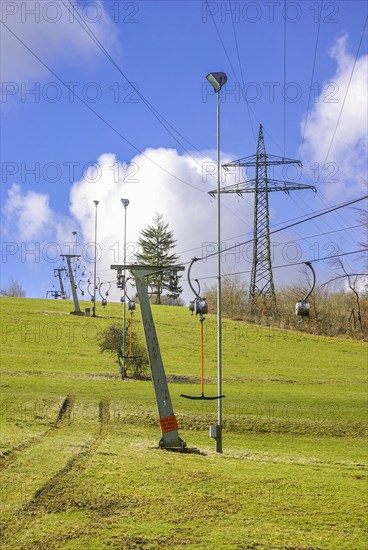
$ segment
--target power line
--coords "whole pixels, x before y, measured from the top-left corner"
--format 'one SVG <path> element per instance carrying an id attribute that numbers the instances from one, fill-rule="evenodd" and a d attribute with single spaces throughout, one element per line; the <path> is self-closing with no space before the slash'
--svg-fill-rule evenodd
<path id="1" fill-rule="evenodd" d="M 309 91 L 307 107 L 307 111 L 305 119 L 303 132 L 302 141 L 300 148 L 300 154 L 301 156 L 305 138 L 306 128 L 308 120 L 310 106 L 310 102 L 312 93 L 312 88 L 315 70 L 317 53 L 319 40 L 320 31 L 320 27 L 322 16 L 323 0 L 321 0 L 321 4 L 318 22 L 318 25 L 315 45 L 311 77 Z"/>
<path id="2" fill-rule="evenodd" d="M 199 167 L 203 170 L 203 166 L 191 153 L 176 137 L 167 126 L 171 128 L 196 151 L 205 158 L 209 157 L 206 155 L 181 134 L 143 95 L 134 84 L 126 75 L 111 55 L 106 49 L 90 27 L 84 20 L 70 0 L 66 0 L 67 4 L 63 3 L 71 15 L 73 15 L 69 8 L 69 4 L 78 18 L 74 19 L 88 35 L 96 45 L 113 65 L 141 99 L 158 121 L 167 131 L 181 148 L 186 152 Z M 232 210 L 226 205 L 222 205 L 232 214 L 242 220 L 238 214 Z M 212 177 L 214 177 L 212 174 L 208 174 Z"/>
<path id="3" fill-rule="evenodd" d="M 239 48 L 237 36 L 234 20 L 232 7 L 231 0 L 229 0 L 230 11 L 234 37 L 235 41 L 237 55 L 240 72 L 242 81 L 243 88 L 243 92 L 245 89 L 245 81 L 243 73 L 242 64 L 241 62 Z M 251 129 L 253 136 L 254 140 L 256 137 L 254 129 L 250 111 L 249 103 L 247 97 L 245 96 L 246 103 L 249 121 L 250 123 Z"/>
<path id="4" fill-rule="evenodd" d="M 284 21 L 283 30 L 284 34 L 283 53 L 283 78 L 284 82 L 283 107 L 283 154 L 285 157 L 286 145 L 286 61 L 287 57 L 286 48 L 286 41 L 287 35 L 286 30 L 287 4 L 286 0 L 284 0 Z"/>
<path id="5" fill-rule="evenodd" d="M 70 5 L 77 17 L 75 20 L 90 37 L 96 45 L 113 65 L 141 99 L 158 121 L 167 131 L 180 146 L 196 162 L 198 162 L 185 147 L 176 137 L 167 126 L 171 128 L 194 149 L 204 157 L 207 156 L 178 131 L 149 101 L 126 75 L 118 64 L 89 26 L 72 3 L 71 0 L 66 0 L 67 3 L 63 2 L 64 5 L 68 10 L 71 15 L 72 13 L 69 8 Z"/>
<path id="6" fill-rule="evenodd" d="M 270 235 L 290 228 L 300 224 L 322 216 L 329 213 L 333 212 L 337 210 L 351 205 L 366 199 L 368 198 L 368 194 L 364 196 L 333 207 L 320 213 L 311 216 L 307 218 L 287 225 L 281 228 L 270 231 Z M 247 244 L 253 241 L 255 239 L 252 239 L 226 248 L 221 251 L 221 253 L 226 252 L 235 248 L 242 245 Z M 217 251 L 215 252 L 197 259 L 200 260 L 204 260 L 217 255 L 218 253 Z"/>
<path id="7" fill-rule="evenodd" d="M 330 213 L 330 210 L 322 209 L 324 210 L 315 211 L 313 216 L 303 219 L 296 224 L 288 225 L 278 229 L 274 229 L 270 231 L 270 235 L 279 232 L 281 232 L 291 227 L 308 221 L 319 216 L 323 216 L 325 214 Z M 307 237 L 302 237 L 298 239 L 292 240 L 295 242 L 322 235 L 326 235 L 332 233 L 344 231 L 358 227 L 367 225 L 364 223 L 355 226 L 345 227 L 337 230 L 333 230 L 329 232 L 324 232 L 314 235 Z M 227 251 L 243 245 L 252 243 L 255 240 L 252 238 L 250 239 L 226 248 L 221 251 L 225 252 Z M 350 205 L 350 201 L 349 203 L 341 203 L 333 207 L 334 209 L 341 208 L 345 207 Z M 301 216 L 299 217 L 293 218 L 287 221 L 279 223 L 272 227 L 295 220 L 299 220 L 305 217 Z M 183 254 L 187 252 L 191 252 L 199 249 L 203 247 L 197 247 L 178 253 L 179 254 Z M 217 254 L 214 253 L 197 259 L 200 260 L 207 259 Z M 231 237 L 225 240 L 235 239 L 244 235 L 244 233 L 237 236 Z M 368 198 L 368 195 L 354 201 L 354 202 L 358 202 L 367 198 Z M 184 266 L 190 263 L 189 261 L 183 264 Z"/>
<path id="8" fill-rule="evenodd" d="M 368 248 L 359 250 L 346 252 L 315 259 L 313 260 L 309 260 L 309 262 L 313 263 L 326 260 L 334 259 L 334 258 L 346 256 L 360 253 L 368 251 Z M 296 262 L 274 266 L 273 269 L 277 269 L 294 266 L 303 265 L 305 264 L 305 261 L 299 261 L 301 262 Z M 247 271 L 242 271 L 231 273 L 227 273 L 221 275 L 224 277 L 230 277 L 232 276 L 251 273 L 251 270 L 245 270 Z M 214 275 L 206 276 L 197 278 L 197 280 L 203 280 L 217 277 Z"/>
<path id="9" fill-rule="evenodd" d="M 331 140 L 330 144 L 325 157 L 321 170 L 321 172 L 324 170 L 328 157 L 331 151 L 332 147 L 337 131 L 345 104 L 350 86 L 355 68 L 358 59 L 359 53 L 363 39 L 365 28 L 367 24 L 368 16 L 367 16 L 364 22 L 363 28 L 361 32 L 361 36 L 350 75 L 348 83 L 336 124 Z M 337 213 L 335 216 L 336 220 L 340 216 Z M 328 204 L 327 200 L 324 201 Z M 323 194 L 321 193 L 321 194 L 323 198 Z"/>
<path id="10" fill-rule="evenodd" d="M 178 181 L 202 193 L 206 193 L 207 192 L 187 182 L 174 174 L 148 156 L 129 140 L 107 121 L 96 111 L 81 97 L 58 76 L 35 52 L 2 21 L 1 22 L 7 29 L 29 52 L 70 92 L 82 103 L 100 120 L 124 141 L 129 144 L 132 148 L 156 166 Z"/>
<path id="11" fill-rule="evenodd" d="M 348 83 L 344 97 L 340 111 L 336 124 L 328 150 L 325 159 L 323 163 L 322 170 L 324 169 L 326 162 L 331 150 L 341 118 L 350 86 L 358 57 L 361 45 L 363 40 L 365 27 L 367 25 L 368 15 L 365 20 L 361 34 L 361 36 L 358 47 L 356 53 L 355 58 L 352 69 L 350 75 Z"/>

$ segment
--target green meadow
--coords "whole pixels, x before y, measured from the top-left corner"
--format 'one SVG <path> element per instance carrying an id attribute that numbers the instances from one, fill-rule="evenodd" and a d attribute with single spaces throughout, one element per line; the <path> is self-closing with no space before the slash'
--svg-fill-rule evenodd
<path id="1" fill-rule="evenodd" d="M 113 358 L 99 352 L 98 334 L 112 322 L 122 322 L 121 304 L 109 304 L 105 310 L 98 304 L 97 318 L 79 317 L 68 314 L 73 309 L 70 301 L 2 298 L 1 397 L 1 432 L 0 455 L 2 548 L 11 549 L 101 549 L 110 548 L 133 549 L 186 548 L 201 549 L 367 549 L 367 505 L 366 448 L 367 406 L 367 343 L 330 338 L 223 320 L 224 453 L 218 455 L 207 428 L 216 421 L 217 403 L 185 400 L 179 394 L 199 394 L 199 321 L 183 307 L 152 306 L 171 396 L 179 425 L 179 434 L 196 453 L 174 453 L 157 448 L 161 434 L 151 381 L 121 381 Z M 205 323 L 205 391 L 211 396 L 217 392 L 216 318 L 208 314 Z M 139 307 L 134 315 L 134 326 L 141 332 Z"/>

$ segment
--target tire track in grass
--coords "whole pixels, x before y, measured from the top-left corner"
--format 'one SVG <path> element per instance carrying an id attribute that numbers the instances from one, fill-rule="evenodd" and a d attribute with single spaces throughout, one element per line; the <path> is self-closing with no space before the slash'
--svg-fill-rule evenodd
<path id="1" fill-rule="evenodd" d="M 51 427 L 39 435 L 28 440 L 7 451 L 3 452 L 0 456 L 0 470 L 3 470 L 16 460 L 19 454 L 33 446 L 38 444 L 46 438 L 53 434 L 58 429 L 64 428 L 70 424 L 75 400 L 75 396 L 66 396 L 61 405 L 55 420 Z"/>
<path id="2" fill-rule="evenodd" d="M 99 402 L 99 430 L 97 435 L 91 441 L 84 445 L 81 451 L 70 458 L 65 465 L 57 472 L 41 487 L 35 493 L 30 501 L 23 508 L 22 512 L 33 515 L 44 512 L 57 512 L 61 511 L 74 502 L 74 496 L 73 491 L 69 490 L 73 487 L 73 482 L 84 470 L 89 460 L 96 451 L 109 432 L 110 420 L 110 406 L 108 400 L 103 400 Z"/>

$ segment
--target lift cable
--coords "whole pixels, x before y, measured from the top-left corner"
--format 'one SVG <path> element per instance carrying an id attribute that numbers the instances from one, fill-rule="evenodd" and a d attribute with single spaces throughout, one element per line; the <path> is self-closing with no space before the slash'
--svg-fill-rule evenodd
<path id="1" fill-rule="evenodd" d="M 335 206 L 324 211 L 313 215 L 305 219 L 291 223 L 281 228 L 270 231 L 270 235 L 290 228 L 300 224 L 306 222 L 337 210 L 351 205 L 366 199 L 368 198 L 368 195 L 364 195 L 364 196 Z M 253 241 L 253 239 L 246 241 L 233 245 L 222 250 L 221 253 L 226 252 L 235 248 L 242 245 L 247 244 Z M 209 254 L 197 259 L 204 260 L 217 255 L 221 252 L 216 251 L 210 254 Z"/>
<path id="2" fill-rule="evenodd" d="M 313 263 L 321 261 L 333 259 L 339 257 L 351 255 L 366 252 L 368 252 L 368 248 L 357 250 L 323 257 L 308 261 L 311 263 Z M 302 265 L 306 263 L 306 261 L 302 261 L 298 262 L 294 262 L 277 266 L 273 266 L 273 269 L 276 269 L 288 267 Z M 224 277 L 229 277 L 242 274 L 247 274 L 251 273 L 251 270 L 242 271 L 238 272 L 221 274 Z M 210 276 L 199 277 L 198 280 L 203 280 L 207 279 L 216 278 L 215 274 Z"/>
<path id="3" fill-rule="evenodd" d="M 293 239 L 292 242 L 299 242 L 299 241 L 311 239 L 316 237 L 329 235 L 332 234 L 353 229 L 367 225 L 363 223 L 355 225 L 342 228 L 341 228 L 327 232 L 323 232 L 312 235 L 307 236 L 298 238 L 297 239 Z M 193 251 L 201 249 L 203 247 L 197 247 L 195 248 L 189 249 L 178 253 L 179 256 L 186 253 L 193 252 Z M 242 234 L 232 237 L 226 238 L 228 239 L 223 239 L 223 242 L 237 238 L 245 235 L 243 232 Z M 255 239 L 252 239 L 248 242 L 251 242 Z"/>

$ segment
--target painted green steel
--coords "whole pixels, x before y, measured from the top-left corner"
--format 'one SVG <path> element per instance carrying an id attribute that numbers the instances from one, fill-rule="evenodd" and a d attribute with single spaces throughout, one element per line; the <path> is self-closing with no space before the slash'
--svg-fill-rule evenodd
<path id="1" fill-rule="evenodd" d="M 128 269 L 134 277 L 139 301 L 147 348 L 150 364 L 154 389 L 160 420 L 174 416 L 173 408 L 164 368 L 150 303 L 147 290 L 146 277 L 155 273 L 168 269 L 172 270 L 175 272 L 184 270 L 184 266 L 170 266 L 166 267 L 162 266 L 122 265 L 112 265 L 110 269 L 115 269 L 121 273 Z M 166 432 L 162 431 L 162 437 L 158 445 L 163 448 L 185 450 L 186 444 L 179 436 L 178 429 Z"/>
<path id="2" fill-rule="evenodd" d="M 70 312 L 73 314 L 80 315 L 82 315 L 76 290 L 76 284 L 74 280 L 74 277 L 71 265 L 71 258 L 78 258 L 81 256 L 79 255 L 64 255 L 62 256 L 66 258 L 68 270 L 68 274 L 71 286 L 72 293 L 74 305 L 74 312 Z"/>
<path id="3" fill-rule="evenodd" d="M 54 275 L 58 274 L 57 275 L 59 280 L 60 288 L 60 290 L 61 298 L 65 298 L 66 296 L 65 290 L 63 285 L 61 273 L 66 270 L 63 268 L 56 268 L 58 269 L 54 269 Z"/>

